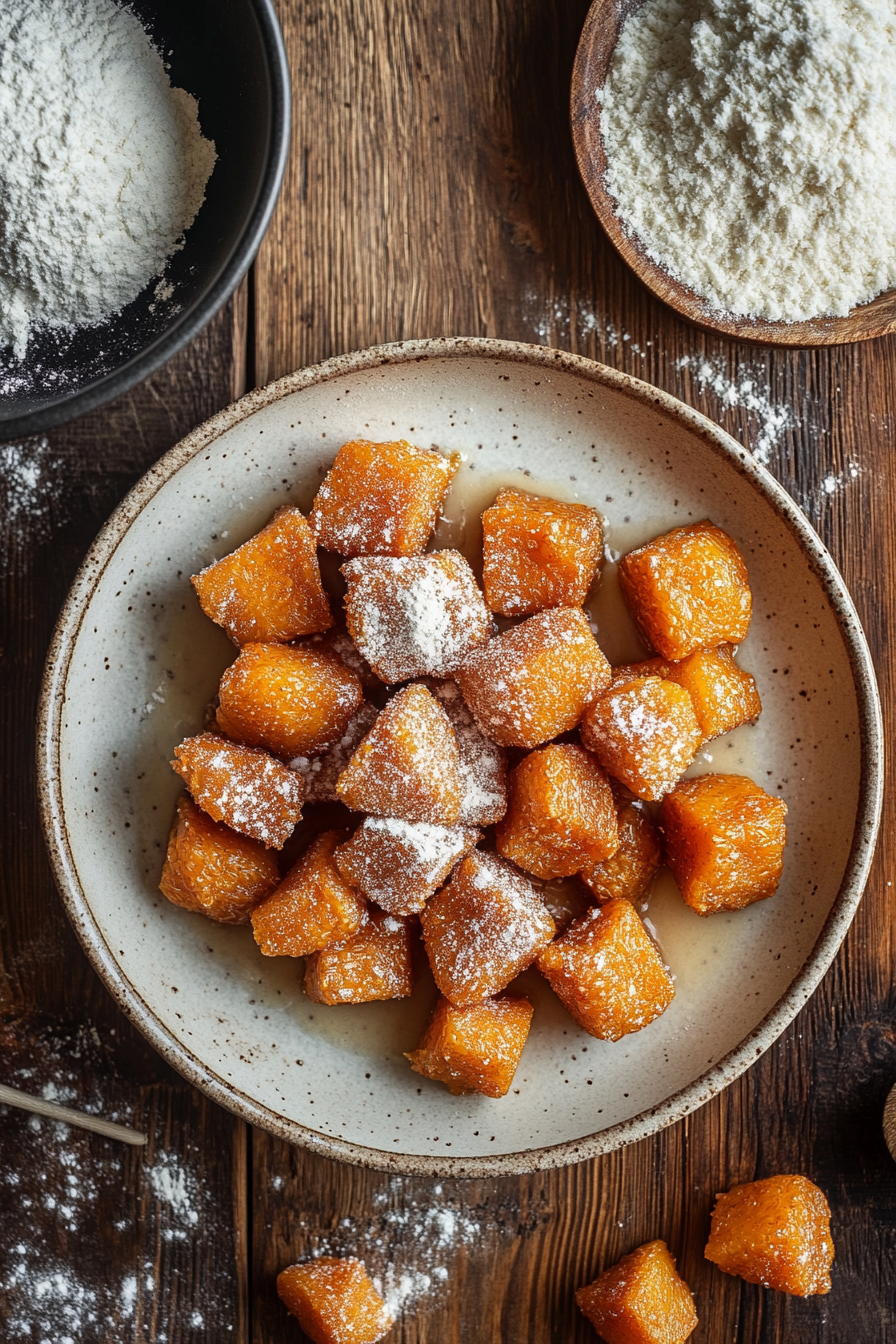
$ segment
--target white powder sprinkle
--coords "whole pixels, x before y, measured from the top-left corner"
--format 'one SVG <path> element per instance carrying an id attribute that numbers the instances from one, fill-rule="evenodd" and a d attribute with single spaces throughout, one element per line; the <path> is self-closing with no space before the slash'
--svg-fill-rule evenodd
<path id="1" fill-rule="evenodd" d="M 7 565 L 13 552 L 21 551 L 27 543 L 48 539 L 52 521 L 62 521 L 66 475 L 64 463 L 53 453 L 47 438 L 39 437 L 20 442 L 0 445 L 0 539 L 2 543 L 2 557 L 0 565 Z"/>
<path id="2" fill-rule="evenodd" d="M 412 1191 L 420 1185 L 411 1178 L 393 1177 L 386 1188 L 374 1193 L 373 1202 L 376 1213 L 367 1221 L 344 1217 L 333 1230 L 311 1229 L 306 1221 L 299 1224 L 306 1234 L 310 1257 L 354 1255 L 360 1257 L 391 1312 L 397 1316 L 410 1309 L 421 1310 L 427 1302 L 436 1304 L 454 1277 L 454 1264 L 461 1249 L 476 1247 L 486 1236 L 503 1235 L 514 1239 L 520 1231 L 520 1209 L 507 1203 L 490 1202 L 488 1207 L 470 1206 L 463 1200 L 463 1185 L 458 1196 L 448 1195 L 440 1185 L 428 1192 L 425 1202 L 414 1197 Z"/>
<path id="3" fill-rule="evenodd" d="M 716 310 L 791 322 L 826 315 L 841 315 L 896 284 L 896 19 L 891 0 L 791 0 L 784 7 L 771 0 L 647 0 L 623 25 L 604 90 L 596 90 L 608 160 L 606 181 L 621 218 L 656 263 L 691 287 Z"/>
<path id="4" fill-rule="evenodd" d="M 727 362 L 720 358 L 712 360 L 697 355 L 681 357 L 676 363 L 676 369 L 689 371 L 701 394 L 708 392 L 715 397 L 721 410 L 743 409 L 746 413 L 752 436 L 750 447 L 757 460 L 766 465 L 770 461 L 773 451 L 779 444 L 788 430 L 796 426 L 796 420 L 790 405 L 775 402 L 770 388 L 761 371 L 741 362 L 734 373 L 729 372 Z"/>

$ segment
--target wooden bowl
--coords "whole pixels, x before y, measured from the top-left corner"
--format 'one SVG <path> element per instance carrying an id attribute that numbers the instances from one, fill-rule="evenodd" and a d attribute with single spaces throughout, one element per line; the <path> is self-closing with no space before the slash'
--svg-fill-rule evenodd
<path id="1" fill-rule="evenodd" d="M 594 91 L 604 86 L 622 22 L 640 7 L 640 0 L 594 0 L 583 28 L 574 65 L 571 94 L 571 118 L 573 139 L 580 173 L 597 217 L 621 257 L 655 295 L 701 329 L 760 344 L 799 347 L 834 345 L 878 337 L 896 330 L 896 290 L 886 291 L 868 303 L 855 308 L 845 317 L 822 317 L 792 324 L 719 313 L 694 291 L 654 263 L 638 239 L 627 232 L 604 183 L 607 160 L 600 128 L 600 108 Z"/>
<path id="2" fill-rule="evenodd" d="M 64 608 L 49 655 L 41 710 L 39 774 L 44 821 L 59 887 L 76 931 L 110 991 L 162 1054 L 192 1082 L 251 1122 L 330 1157 L 408 1173 L 461 1176 L 519 1173 L 581 1160 L 644 1137 L 692 1111 L 751 1065 L 803 1007 L 840 945 L 862 894 L 880 814 L 883 746 L 874 671 L 857 617 L 832 561 L 800 510 L 749 452 L 712 423 L 656 388 L 582 358 L 542 347 L 471 338 L 410 342 L 343 356 L 258 389 L 187 436 L 135 486 L 91 549 Z M 675 1003 L 647 1029 L 613 1045 L 582 1034 L 538 974 L 528 971 L 517 987 L 533 998 L 535 1021 L 512 1092 L 502 1100 L 455 1096 L 411 1071 L 401 1053 L 415 1048 L 436 995 L 426 975 L 410 1000 L 323 1008 L 303 996 L 300 969 L 289 957 L 262 958 L 248 928 L 219 926 L 166 902 L 157 887 L 180 782 L 169 765 L 174 744 L 202 727 L 204 711 L 235 651 L 221 629 L 204 618 L 187 577 L 249 537 L 287 500 L 307 509 L 339 445 L 360 430 L 375 440 L 402 437 L 466 454 L 446 505 L 449 544 L 476 546 L 478 514 L 504 483 L 598 505 L 607 515 L 608 545 L 621 553 L 664 530 L 708 515 L 737 538 L 754 586 L 754 617 L 742 657 L 760 685 L 764 709 L 759 721 L 711 744 L 692 769 L 748 773 L 787 798 L 789 838 L 782 886 L 773 900 L 703 920 L 685 905 L 667 873 L 649 896 L 649 917 L 677 979 Z M 611 662 L 631 661 L 641 650 L 608 563 L 590 610 Z"/>

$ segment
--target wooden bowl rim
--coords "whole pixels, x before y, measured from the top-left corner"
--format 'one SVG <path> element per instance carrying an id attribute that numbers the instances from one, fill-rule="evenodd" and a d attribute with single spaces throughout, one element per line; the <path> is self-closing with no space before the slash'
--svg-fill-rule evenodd
<path id="1" fill-rule="evenodd" d="M 621 21 L 640 8 L 640 0 L 593 0 L 578 45 L 572 74 L 570 112 L 573 143 L 580 175 L 592 206 L 607 237 L 625 263 L 656 297 L 701 330 L 756 344 L 801 348 L 829 346 L 876 338 L 896 331 L 896 289 L 886 291 L 842 317 L 823 317 L 791 323 L 719 313 L 695 292 L 649 258 L 640 240 L 625 227 L 604 184 L 606 162 L 594 90 L 603 85 Z M 608 14 L 614 14 L 616 22 L 611 45 L 607 44 Z"/>
<path id="2" fill-rule="evenodd" d="M 373 1169 L 437 1178 L 466 1178 L 522 1174 L 571 1165 L 647 1138 L 699 1108 L 743 1073 L 773 1044 L 811 997 L 842 943 L 861 899 L 874 853 L 882 809 L 884 752 L 881 707 L 873 664 L 860 620 L 838 569 L 806 517 L 774 477 L 745 448 L 707 418 L 654 386 L 581 356 L 546 347 L 478 337 L 424 339 L 374 347 L 300 370 L 250 393 L 195 429 L 151 467 L 115 510 L 89 550 L 61 611 L 47 656 L 38 711 L 37 772 L 41 816 L 53 871 L 67 914 L 93 966 L 123 1011 L 159 1052 L 187 1080 L 247 1122 L 319 1155 Z M 67 831 L 66 810 L 61 788 L 60 750 L 67 676 L 79 631 L 95 589 L 134 520 L 178 471 L 223 434 L 262 409 L 295 392 L 371 368 L 454 358 L 509 361 L 549 370 L 563 370 L 657 409 L 683 426 L 766 498 L 793 534 L 820 583 L 838 623 L 852 671 L 860 727 L 862 768 L 853 840 L 840 888 L 811 952 L 782 997 L 750 1034 L 696 1079 L 651 1109 L 593 1134 L 554 1145 L 490 1157 L 455 1158 L 434 1154 L 396 1154 L 330 1136 L 282 1116 L 219 1076 L 163 1026 L 119 965 L 99 926 L 81 883 Z"/>

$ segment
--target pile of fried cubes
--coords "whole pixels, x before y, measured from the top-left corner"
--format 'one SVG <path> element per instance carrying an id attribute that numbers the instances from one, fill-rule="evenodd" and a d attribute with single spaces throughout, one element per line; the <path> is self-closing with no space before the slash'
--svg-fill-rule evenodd
<path id="1" fill-rule="evenodd" d="M 734 656 L 749 627 L 752 603 L 746 567 L 735 542 L 708 520 L 677 528 L 622 557 L 617 572 L 630 611 L 654 657 L 613 669 L 599 647 L 582 606 L 600 574 L 604 553 L 603 520 L 597 510 L 505 487 L 482 515 L 482 583 L 458 550 L 425 551 L 460 459 L 409 444 L 354 441 L 342 446 L 306 518 L 297 507 L 283 507 L 260 533 L 192 579 L 203 610 L 239 646 L 203 732 L 176 747 L 174 766 L 185 782 L 160 884 L 169 901 L 229 924 L 247 922 L 265 956 L 306 957 L 304 992 L 320 1004 L 359 1003 L 410 996 L 420 933 L 440 997 L 411 1065 L 457 1093 L 507 1094 L 519 1063 L 534 1011 L 525 996 L 504 992 L 521 972 L 536 965 L 581 1029 L 612 1042 L 653 1022 L 673 1002 L 674 981 L 636 908 L 665 861 L 689 906 L 700 915 L 735 910 L 775 893 L 782 870 L 786 805 L 747 778 L 723 773 L 681 778 L 704 743 L 756 718 L 761 708 L 754 680 Z M 277 859 L 308 806 L 339 800 L 355 824 L 320 832 L 284 874 Z M 576 918 L 548 909 L 544 884 L 577 875 L 583 899 Z M 343 557 L 344 615 L 321 581 L 318 547 Z"/>

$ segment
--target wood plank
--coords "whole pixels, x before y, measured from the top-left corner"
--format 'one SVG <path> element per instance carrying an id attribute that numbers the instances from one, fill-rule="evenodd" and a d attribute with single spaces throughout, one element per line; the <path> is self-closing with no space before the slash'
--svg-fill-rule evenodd
<path id="1" fill-rule="evenodd" d="M 0 704 L 0 755 L 3 774 L 0 849 L 0 1076 L 12 1084 L 123 1120 L 149 1133 L 149 1148 L 139 1151 L 3 1108 L 0 1138 L 0 1334 L 4 1338 L 177 1344 L 246 1338 L 246 1127 L 190 1087 L 163 1062 L 125 1018 L 91 969 L 65 917 L 46 858 L 36 803 L 33 727 L 42 666 L 56 616 L 85 550 L 124 492 L 167 448 L 241 391 L 246 378 L 244 292 L 179 356 L 121 400 L 43 438 L 0 448 Z M 38 475 L 29 496 L 17 492 L 21 469 Z"/>
<path id="2" fill-rule="evenodd" d="M 896 704 L 887 629 L 894 591 L 892 543 L 896 341 L 808 352 L 754 349 L 699 333 L 666 310 L 629 274 L 601 234 L 576 174 L 567 121 L 569 75 L 588 0 L 399 0 L 279 0 L 294 75 L 295 137 L 285 192 L 256 269 L 255 378 L 259 383 L 337 353 L 382 341 L 443 334 L 492 335 L 574 349 L 666 388 L 758 447 L 832 548 L 859 606 L 881 671 L 888 723 Z M 390 1263 L 410 1274 L 449 1271 L 402 1316 L 395 1342 L 498 1340 L 511 1344 L 595 1338 L 572 1304 L 573 1288 L 647 1237 L 666 1236 L 696 1294 L 702 1323 L 693 1339 L 711 1344 L 813 1344 L 817 1339 L 896 1340 L 896 1295 L 891 1274 L 896 1224 L 896 1173 L 880 1138 L 880 1111 L 896 1072 L 892 985 L 896 968 L 891 920 L 893 804 L 889 800 L 882 847 L 862 910 L 831 973 L 807 1009 L 751 1072 L 688 1120 L 630 1149 L 569 1170 L 512 1180 L 436 1183 L 354 1171 L 253 1134 L 252 1341 L 257 1344 L 303 1338 L 276 1302 L 272 1279 L 283 1265 L 329 1243 L 356 1250 L 381 1274 Z M 802 1171 L 820 1182 L 832 1202 L 838 1259 L 832 1296 L 803 1302 L 766 1292 L 715 1272 L 702 1257 L 713 1195 L 736 1181 L 781 1171 Z M 441 1248 L 421 1233 L 447 1205 L 475 1229 Z"/>

